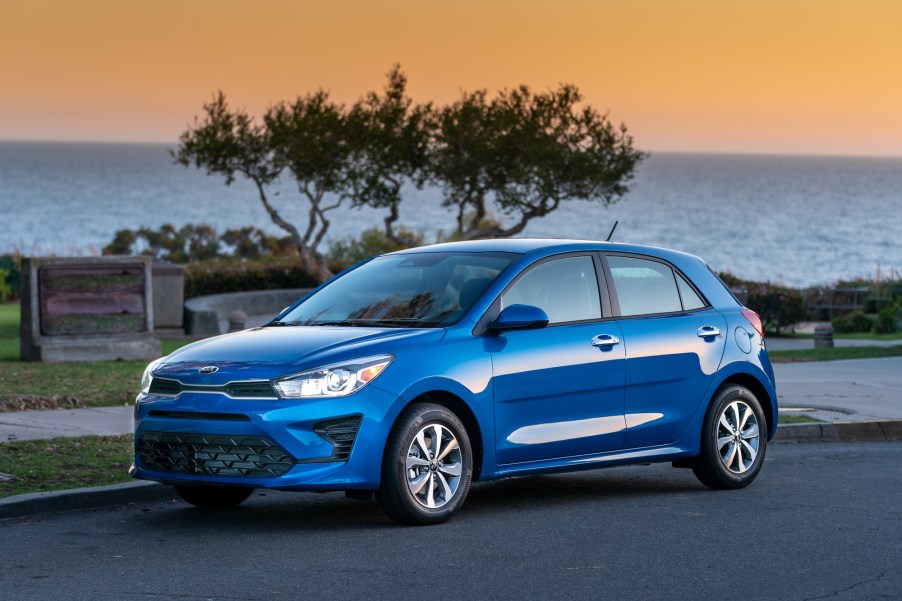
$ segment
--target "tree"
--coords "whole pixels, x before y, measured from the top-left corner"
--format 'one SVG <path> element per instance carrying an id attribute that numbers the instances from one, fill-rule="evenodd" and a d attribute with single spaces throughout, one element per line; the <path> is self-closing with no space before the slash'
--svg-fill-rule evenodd
<path id="1" fill-rule="evenodd" d="M 579 106 L 583 99 L 575 85 L 562 85 L 558 89 L 543 93 L 532 93 L 527 86 L 503 91 L 491 101 L 484 90 L 463 94 L 459 100 L 437 112 L 437 125 L 428 168 L 430 181 L 442 187 L 445 193 L 444 206 L 456 208 L 458 235 L 463 239 L 508 237 L 520 233 L 532 219 L 545 216 L 568 200 L 600 201 L 604 206 L 610 205 L 626 193 L 636 165 L 648 155 L 634 149 L 625 125 L 613 126 L 607 117 L 589 106 Z M 486 219 L 492 207 L 515 221 L 508 228 Z"/>
<path id="2" fill-rule="evenodd" d="M 353 106 L 348 116 L 349 136 L 351 140 L 352 167 L 350 176 L 354 190 L 352 201 L 354 205 L 388 209 L 389 213 L 384 220 L 385 237 L 395 245 L 416 246 L 418 241 L 403 231 L 396 231 L 395 225 L 399 218 L 399 206 L 402 200 L 401 190 L 404 183 L 409 182 L 421 188 L 426 178 L 425 167 L 428 159 L 433 110 L 431 104 L 415 105 L 406 93 L 407 79 L 396 64 L 389 73 L 383 96 L 372 91 Z"/>
<path id="3" fill-rule="evenodd" d="M 209 175 L 224 175 L 229 186 L 239 174 L 254 183 L 260 200 L 273 222 L 288 233 L 295 245 L 303 267 L 318 281 L 325 281 L 333 275 L 318 248 L 329 228 L 328 212 L 339 207 L 349 192 L 349 146 L 345 127 L 347 116 L 344 107 L 331 101 L 327 92 L 321 90 L 296 99 L 293 103 L 278 103 L 266 112 L 261 123 L 257 122 L 244 111 L 230 109 L 221 91 L 211 103 L 204 105 L 204 117 L 181 135 L 179 148 L 173 156 L 179 164 L 205 169 Z M 308 204 L 308 221 L 303 231 L 283 218 L 270 199 L 271 189 L 285 172 L 291 173 L 300 195 Z M 329 193 L 335 197 L 327 201 Z"/>

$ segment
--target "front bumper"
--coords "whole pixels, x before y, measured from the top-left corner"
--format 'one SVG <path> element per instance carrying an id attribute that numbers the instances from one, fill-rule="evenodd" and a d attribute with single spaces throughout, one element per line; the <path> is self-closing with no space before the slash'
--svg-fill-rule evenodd
<path id="1" fill-rule="evenodd" d="M 308 401 L 235 399 L 222 394 L 187 392 L 176 397 L 139 395 L 135 411 L 135 462 L 132 476 L 172 484 L 201 484 L 243 486 L 289 490 L 373 490 L 379 487 L 383 452 L 389 431 L 403 404 L 395 396 L 371 385 L 348 397 Z"/>

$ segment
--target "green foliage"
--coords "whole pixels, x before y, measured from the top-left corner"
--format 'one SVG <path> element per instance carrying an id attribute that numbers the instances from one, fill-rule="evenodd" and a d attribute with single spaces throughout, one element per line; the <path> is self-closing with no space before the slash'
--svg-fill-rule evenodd
<path id="1" fill-rule="evenodd" d="M 220 236 L 214 228 L 206 224 L 187 224 L 178 229 L 170 224 L 164 224 L 158 231 L 146 227 L 135 230 L 126 229 L 117 231 L 113 240 L 103 250 L 104 254 L 111 255 L 146 254 L 156 259 L 179 263 L 189 263 L 227 257 L 237 257 L 249 259 L 256 259 L 266 256 L 277 256 L 296 255 L 296 248 L 290 237 L 276 237 L 268 235 L 260 229 L 249 227 L 228 230 Z"/>
<path id="2" fill-rule="evenodd" d="M 5 254 L 0 256 L 0 302 L 18 299 L 20 294 L 21 280 L 21 257 L 18 255 Z"/>
<path id="3" fill-rule="evenodd" d="M 295 259 L 287 257 L 269 257 L 254 261 L 235 259 L 222 259 L 187 265 L 185 273 L 185 298 L 191 298 L 204 295 L 243 291 L 315 287 L 318 283 L 316 278 L 304 270 Z"/>
<path id="4" fill-rule="evenodd" d="M 343 269 L 371 257 L 424 244 L 424 235 L 401 228 L 397 231 L 398 238 L 413 243 L 409 245 L 389 238 L 384 231 L 378 228 L 370 228 L 363 231 L 359 237 L 350 236 L 342 240 L 332 242 L 327 256 L 331 264 L 338 269 Z"/>
<path id="5" fill-rule="evenodd" d="M 604 206 L 610 205 L 626 193 L 636 165 L 648 155 L 633 149 L 633 140 L 623 125 L 616 127 L 603 115 L 590 106 L 582 104 L 583 98 L 575 85 L 561 85 L 558 89 L 535 94 L 526 86 L 502 91 L 491 101 L 484 90 L 463 94 L 458 101 L 437 111 L 435 138 L 429 164 L 429 179 L 444 189 L 446 207 L 455 209 L 461 239 L 484 237 L 508 237 L 520 233 L 530 220 L 547 215 L 568 200 L 598 201 Z M 492 205 L 500 214 L 515 219 L 511 227 L 479 227 Z"/>
<path id="6" fill-rule="evenodd" d="M 399 206 L 402 200 L 401 189 L 406 181 L 420 188 L 426 179 L 426 166 L 429 160 L 434 118 L 431 104 L 415 105 L 406 93 L 407 79 L 396 64 L 388 74 L 383 94 L 369 93 L 352 107 L 348 115 L 347 124 L 351 149 L 349 177 L 353 190 L 351 199 L 354 206 L 367 206 L 387 209 L 389 213 L 385 220 L 385 238 L 396 245 L 409 247 L 422 243 L 406 231 L 395 231 L 395 224 L 399 218 Z"/>
<path id="7" fill-rule="evenodd" d="M 862 311 L 854 311 L 844 316 L 835 318 L 832 321 L 834 332 L 839 333 L 847 333 L 870 332 L 873 326 L 872 320 Z"/>
<path id="8" fill-rule="evenodd" d="M 13 292 L 12 287 L 8 284 L 7 280 L 9 273 L 6 269 L 0 269 L 0 303 L 4 302 L 8 302 L 12 298 Z"/>
<path id="9" fill-rule="evenodd" d="M 718 277 L 732 289 L 737 290 L 744 290 L 747 294 L 746 306 L 758 313 L 762 320 L 766 332 L 772 334 L 781 334 L 789 327 L 807 318 L 807 312 L 803 295 L 800 290 L 769 282 L 758 282 L 744 280 L 728 273 L 721 273 Z"/>
<path id="10" fill-rule="evenodd" d="M 902 325 L 902 304 L 898 304 L 888 307 L 878 312 L 877 317 L 873 325 L 873 333 L 878 334 L 891 334 L 900 331 L 900 325 Z"/>

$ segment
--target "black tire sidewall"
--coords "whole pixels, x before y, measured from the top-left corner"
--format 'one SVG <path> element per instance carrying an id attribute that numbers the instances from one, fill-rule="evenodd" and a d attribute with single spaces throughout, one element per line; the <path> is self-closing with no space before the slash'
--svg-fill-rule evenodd
<path id="1" fill-rule="evenodd" d="M 473 456 L 469 439 L 465 427 L 455 414 L 443 406 L 431 404 L 416 404 L 408 407 L 399 419 L 392 432 L 386 452 L 383 474 L 383 485 L 379 492 L 380 500 L 386 500 L 394 504 L 401 514 L 386 508 L 391 517 L 401 522 L 415 525 L 438 523 L 445 521 L 454 515 L 462 506 L 468 493 L 472 479 L 473 470 L 472 466 Z M 422 506 L 414 497 L 407 484 L 406 467 L 407 453 L 417 433 L 431 424 L 438 424 L 450 430 L 458 442 L 463 470 L 460 483 L 451 501 L 440 508 L 430 509 Z"/>

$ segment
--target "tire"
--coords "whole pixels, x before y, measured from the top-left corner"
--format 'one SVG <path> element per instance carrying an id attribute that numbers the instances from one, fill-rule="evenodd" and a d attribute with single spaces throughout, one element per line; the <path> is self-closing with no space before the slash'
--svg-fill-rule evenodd
<path id="1" fill-rule="evenodd" d="M 701 454 L 695 461 L 692 469 L 699 480 L 708 487 L 716 489 L 737 489 L 747 486 L 756 478 L 762 467 L 766 451 L 768 427 L 760 403 L 751 391 L 742 386 L 732 385 L 721 389 L 714 398 L 707 412 L 703 426 L 701 442 Z M 741 428 L 736 427 L 737 420 Z"/>
<path id="2" fill-rule="evenodd" d="M 462 507 L 470 487 L 472 476 L 472 452 L 466 430 L 459 418 L 445 407 L 433 404 L 417 403 L 408 407 L 399 417 L 390 435 L 383 460 L 382 485 L 377 494 L 378 502 L 385 513 L 395 521 L 408 525 L 424 525 L 437 524 L 448 520 Z M 440 441 L 438 447 L 436 460 L 436 440 Z"/>
<path id="3" fill-rule="evenodd" d="M 204 508 L 227 508 L 237 506 L 247 499 L 253 492 L 255 488 L 245 487 L 192 486 L 175 486 L 176 493 L 185 501 L 194 506 Z"/>

